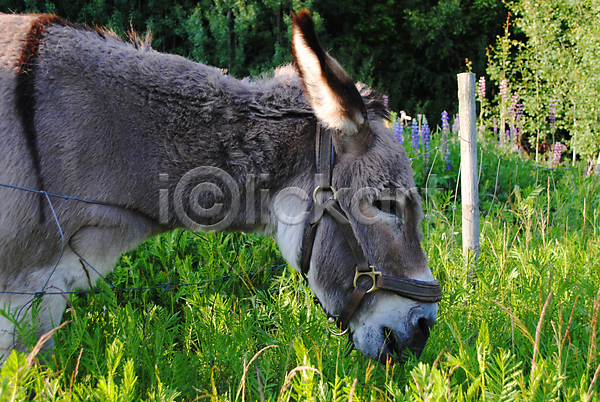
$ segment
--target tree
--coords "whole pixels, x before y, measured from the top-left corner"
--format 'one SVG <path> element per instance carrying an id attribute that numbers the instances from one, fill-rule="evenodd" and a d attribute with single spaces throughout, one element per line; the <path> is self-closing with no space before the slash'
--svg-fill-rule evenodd
<path id="1" fill-rule="evenodd" d="M 410 113 L 426 113 L 431 121 L 436 121 L 443 110 L 457 110 L 457 91 L 456 74 L 467 70 L 465 60 L 469 58 L 474 72 L 484 75 L 486 67 L 485 49 L 501 31 L 507 12 L 501 0 L 374 0 L 363 2 L 324 0 L 315 4 L 315 8 L 322 17 L 328 36 L 323 40 L 353 77 L 364 81 L 390 96 L 390 107 L 395 110 L 404 109 Z"/>

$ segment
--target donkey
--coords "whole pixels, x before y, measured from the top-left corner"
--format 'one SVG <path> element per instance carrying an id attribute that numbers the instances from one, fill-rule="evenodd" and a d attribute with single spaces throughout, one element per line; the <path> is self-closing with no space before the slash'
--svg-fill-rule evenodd
<path id="1" fill-rule="evenodd" d="M 27 315 L 34 296 L 42 300 L 37 324 L 41 335 L 58 326 L 67 302 L 65 294 L 75 288 L 86 288 L 113 269 L 119 256 L 153 235 L 180 227 L 196 230 L 260 232 L 275 238 L 286 261 L 303 275 L 328 316 L 333 333 L 349 333 L 354 346 L 366 356 L 381 361 L 421 353 L 437 315 L 441 292 L 420 245 L 422 209 L 406 153 L 383 123 L 387 116 L 381 97 L 362 84 L 354 84 L 338 62 L 321 49 L 310 14 L 305 10 L 293 15 L 292 63 L 256 79 L 235 80 L 220 69 L 193 62 L 179 56 L 157 53 L 143 43 L 125 43 L 109 32 L 76 26 L 52 15 L 0 15 L 0 205 L 0 307 L 6 312 L 0 319 L 0 355 L 22 347 L 11 318 Z"/>

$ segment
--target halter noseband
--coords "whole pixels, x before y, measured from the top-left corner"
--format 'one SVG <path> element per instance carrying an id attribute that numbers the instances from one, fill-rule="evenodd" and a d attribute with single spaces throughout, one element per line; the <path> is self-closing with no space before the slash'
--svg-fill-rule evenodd
<path id="1" fill-rule="evenodd" d="M 439 302 L 442 298 L 442 294 L 439 281 L 423 281 L 386 275 L 377 270 L 375 266 L 369 264 L 359 240 L 354 233 L 353 226 L 337 200 L 337 194 L 332 185 L 332 171 L 335 161 L 335 154 L 332 141 L 331 130 L 322 128 L 317 122 L 316 149 L 317 183 L 313 193 L 313 200 L 307 224 L 304 231 L 300 263 L 302 275 L 306 278 L 309 271 L 316 233 L 324 213 L 328 213 L 334 220 L 350 248 L 356 264 L 354 280 L 354 289 L 346 301 L 344 306 L 336 321 L 336 317 L 330 316 L 328 320 L 328 325 L 334 324 L 340 331 L 329 330 L 335 335 L 344 335 L 348 330 L 349 322 L 365 295 L 378 289 L 389 290 L 403 297 L 420 302 L 431 303 Z M 371 287 L 366 288 L 356 281 L 363 276 L 371 278 L 372 282 Z M 332 196 L 325 201 L 319 202 L 319 194 L 326 191 L 332 192 Z"/>

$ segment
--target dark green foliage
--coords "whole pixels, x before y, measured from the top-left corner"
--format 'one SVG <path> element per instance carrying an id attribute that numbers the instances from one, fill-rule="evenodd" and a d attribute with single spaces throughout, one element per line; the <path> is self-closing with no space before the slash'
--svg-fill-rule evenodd
<path id="1" fill-rule="evenodd" d="M 0 0 L 0 12 L 43 12 L 54 13 L 76 23 L 109 27 L 124 38 L 131 29 L 139 33 L 152 32 L 154 49 L 175 53 L 228 70 L 230 74 L 239 77 L 258 74 L 290 61 L 291 13 L 305 7 L 312 11 L 322 42 L 350 73 L 351 77 L 371 85 L 390 96 L 390 105 L 393 110 L 403 109 L 438 116 L 443 109 L 456 110 L 456 73 L 465 71 L 465 58 L 469 59 L 475 72 L 483 74 L 486 63 L 485 48 L 501 30 L 506 13 L 501 0 L 469 0 L 460 2 L 453 0 L 379 0 L 362 2 L 327 0 L 316 2 L 310 0 L 297 2 L 264 0 L 259 2 L 245 1 L 203 0 L 199 1 L 177 0 L 171 2 L 132 0 Z"/>
<path id="2" fill-rule="evenodd" d="M 322 39 L 335 57 L 350 71 L 352 77 L 361 80 L 390 95 L 390 106 L 392 110 L 403 109 L 410 113 L 424 113 L 429 116 L 439 116 L 444 109 L 452 111 L 457 109 L 456 90 L 456 74 L 466 70 L 465 59 L 471 60 L 474 73 L 484 74 L 486 66 L 485 48 L 501 32 L 502 22 L 506 14 L 502 1 L 494 0 L 470 0 L 466 1 L 444 0 L 427 1 L 413 0 L 377 0 L 365 2 L 348 2 L 344 4 L 334 0 L 326 0 L 315 4 L 315 9 L 321 14 L 328 37 Z"/>

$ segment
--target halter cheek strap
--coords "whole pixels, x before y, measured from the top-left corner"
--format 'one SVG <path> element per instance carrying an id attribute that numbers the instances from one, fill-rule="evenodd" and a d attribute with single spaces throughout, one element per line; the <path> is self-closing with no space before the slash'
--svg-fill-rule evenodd
<path id="1" fill-rule="evenodd" d="M 354 289 L 347 299 L 336 321 L 335 317 L 329 317 L 328 324 L 335 324 L 340 331 L 334 331 L 330 329 L 335 335 L 344 335 L 348 330 L 349 322 L 366 294 L 379 289 L 391 291 L 402 297 L 421 302 L 430 303 L 436 303 L 443 299 L 439 281 L 420 281 L 408 278 L 404 278 L 385 275 L 368 262 L 361 244 L 353 229 L 353 225 L 339 204 L 336 191 L 332 186 L 332 170 L 335 160 L 331 131 L 323 129 L 319 123 L 317 129 L 316 151 L 317 173 L 320 181 L 313 192 L 313 200 L 303 239 L 300 264 L 302 274 L 306 278 L 310 269 L 310 265 L 317 229 L 325 212 L 331 216 L 345 239 L 352 252 L 356 265 L 354 280 Z M 364 287 L 365 282 L 358 283 L 358 279 L 363 276 L 369 277 L 371 281 L 370 287 Z M 322 200 L 324 192 L 328 192 L 332 195 L 324 201 Z"/>

